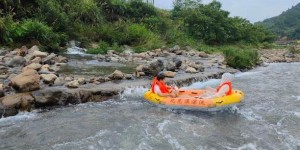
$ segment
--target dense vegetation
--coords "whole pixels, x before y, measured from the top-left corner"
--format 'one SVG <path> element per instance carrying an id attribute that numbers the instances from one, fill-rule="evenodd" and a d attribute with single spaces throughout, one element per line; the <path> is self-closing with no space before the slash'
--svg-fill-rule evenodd
<path id="1" fill-rule="evenodd" d="M 262 22 L 258 22 L 257 24 L 266 26 L 268 28 L 275 33 L 280 37 L 284 37 L 286 36 L 290 39 L 300 39 L 300 3 L 284 12 L 280 15 L 272 18 L 267 19 Z"/>
<path id="2" fill-rule="evenodd" d="M 20 0 L 2 0 L 0 3 L 0 35 L 0 45 L 9 45 L 18 43 L 23 44 L 39 44 L 44 46 L 46 51 L 54 51 L 63 46 L 70 40 L 76 40 L 81 42 L 81 46 L 86 47 L 90 47 L 89 53 L 105 53 L 107 49 L 113 48 L 119 50 L 122 45 L 128 45 L 132 47 L 138 52 L 161 47 L 162 45 L 171 46 L 176 45 L 185 46 L 189 45 L 200 50 L 206 45 L 214 46 L 239 44 L 243 43 L 256 45 L 260 43 L 271 42 L 275 37 L 261 26 L 251 24 L 248 20 L 236 17 L 235 18 L 229 17 L 229 12 L 225 11 L 221 9 L 221 3 L 214 1 L 207 5 L 202 4 L 196 0 L 175 0 L 173 10 L 169 11 L 157 9 L 153 6 L 138 0 L 132 0 L 128 2 L 124 0 Z M 95 46 L 91 47 L 91 43 L 99 43 Z"/>

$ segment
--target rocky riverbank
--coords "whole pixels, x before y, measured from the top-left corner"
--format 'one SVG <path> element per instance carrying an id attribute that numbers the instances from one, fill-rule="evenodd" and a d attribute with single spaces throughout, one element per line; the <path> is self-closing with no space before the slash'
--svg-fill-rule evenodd
<path id="1" fill-rule="evenodd" d="M 180 86 L 189 84 L 196 81 L 201 81 L 210 78 L 217 78 L 225 72 L 229 72 L 234 73 L 239 71 L 227 66 L 223 55 L 219 54 L 208 54 L 204 52 L 200 52 L 191 48 L 187 47 L 183 49 L 178 46 L 171 48 L 163 48 L 137 54 L 129 50 L 119 53 L 113 50 L 108 51 L 107 55 L 96 55 L 92 57 L 100 63 L 104 62 L 129 63 L 137 65 L 135 72 L 127 74 L 117 70 L 108 75 L 100 76 L 87 76 L 67 75 L 62 73 L 58 73 L 61 67 L 67 65 L 68 58 L 52 53 L 50 54 L 40 51 L 38 47 L 34 46 L 29 49 L 25 46 L 11 51 L 4 50 L 0 50 L 0 114 L 5 117 L 17 114 L 20 111 L 29 111 L 36 108 L 48 108 L 54 106 L 64 106 L 70 104 L 75 104 L 89 102 L 99 102 L 119 95 L 120 92 L 129 87 L 143 86 L 149 88 L 152 77 L 160 71 L 164 70 L 169 82 Z M 262 61 L 267 63 L 276 62 L 300 62 L 300 57 L 299 53 L 292 53 L 287 50 L 261 50 Z"/>

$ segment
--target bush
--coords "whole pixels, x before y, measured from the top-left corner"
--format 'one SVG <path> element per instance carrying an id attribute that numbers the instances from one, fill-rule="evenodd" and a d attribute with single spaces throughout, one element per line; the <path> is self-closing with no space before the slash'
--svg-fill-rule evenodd
<path id="1" fill-rule="evenodd" d="M 32 20 L 28 19 L 29 20 L 25 20 L 19 24 L 14 28 L 11 29 L 12 36 L 15 42 L 25 43 L 25 44 L 29 42 L 35 41 L 40 44 L 44 46 L 45 46 L 46 50 L 53 51 L 51 50 L 55 50 L 58 48 L 61 41 L 65 41 L 66 35 L 64 34 L 53 33 L 52 28 L 41 22 L 36 20 Z"/>
<path id="2" fill-rule="evenodd" d="M 259 58 L 258 51 L 253 49 L 245 49 L 229 48 L 225 48 L 223 51 L 223 53 L 225 57 L 225 59 L 228 65 L 234 68 L 241 69 L 249 69 L 253 67 L 258 64 Z"/>
<path id="3" fill-rule="evenodd" d="M 92 48 L 87 50 L 87 53 L 92 54 L 106 54 L 108 50 L 117 50 L 115 51 L 121 52 L 122 51 L 121 47 L 120 47 L 115 43 L 111 45 L 109 43 L 102 41 L 101 41 L 98 43 L 98 47 L 96 48 Z"/>

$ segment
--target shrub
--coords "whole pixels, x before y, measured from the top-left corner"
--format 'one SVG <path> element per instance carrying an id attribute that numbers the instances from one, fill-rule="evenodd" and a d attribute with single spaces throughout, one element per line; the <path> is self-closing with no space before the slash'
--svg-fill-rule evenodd
<path id="1" fill-rule="evenodd" d="M 232 48 L 228 47 L 230 48 L 224 48 L 223 53 L 225 57 L 225 59 L 228 65 L 234 68 L 241 69 L 249 69 L 253 67 L 258 63 L 259 59 L 258 51 L 253 49 L 242 49 Z"/>
<path id="2" fill-rule="evenodd" d="M 111 46 L 109 43 L 102 41 L 101 41 L 98 43 L 98 47 L 96 48 L 92 48 L 87 50 L 87 53 L 92 54 L 106 54 L 108 50 L 115 50 L 119 52 L 123 51 L 122 50 L 121 47 L 120 47 L 115 43 L 114 42 Z"/>
<path id="3" fill-rule="evenodd" d="M 15 30 L 11 31 L 13 35 L 14 41 L 22 43 L 27 43 L 31 41 L 36 41 L 42 45 L 45 46 L 46 50 L 52 51 L 57 49 L 61 41 L 65 39 L 66 37 L 66 35 L 65 34 L 61 34 L 55 33 L 53 32 L 51 27 L 48 26 L 42 22 L 36 20 L 32 20 L 28 19 L 29 20 L 25 20 L 19 24 L 15 27 Z"/>

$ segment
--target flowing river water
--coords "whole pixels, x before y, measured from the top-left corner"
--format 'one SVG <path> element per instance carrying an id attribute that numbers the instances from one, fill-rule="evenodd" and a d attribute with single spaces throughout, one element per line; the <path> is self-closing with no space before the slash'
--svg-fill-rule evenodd
<path id="1" fill-rule="evenodd" d="M 233 150 L 238 149 L 242 150 L 263 149 L 270 150 L 274 149 L 287 150 L 300 150 L 300 63 L 284 64 L 271 64 L 266 67 L 260 67 L 245 73 L 237 74 L 233 84 L 234 88 L 243 90 L 246 96 L 242 104 L 228 109 L 216 112 L 203 112 L 195 111 L 175 110 L 158 107 L 144 100 L 142 96 L 147 89 L 141 88 L 128 89 L 121 94 L 119 99 L 114 99 L 100 103 L 89 103 L 46 111 L 37 111 L 29 113 L 21 113 L 16 116 L 0 119 L 0 149 L 36 149 L 40 150 L 47 149 L 61 150 L 76 149 L 108 149 L 139 150 L 161 150 L 176 149 L 185 150 L 204 149 L 215 150 L 224 149 Z M 200 82 L 192 84 L 187 88 L 202 88 L 206 86 L 215 86 L 221 81 L 215 79 L 204 82 Z"/>

